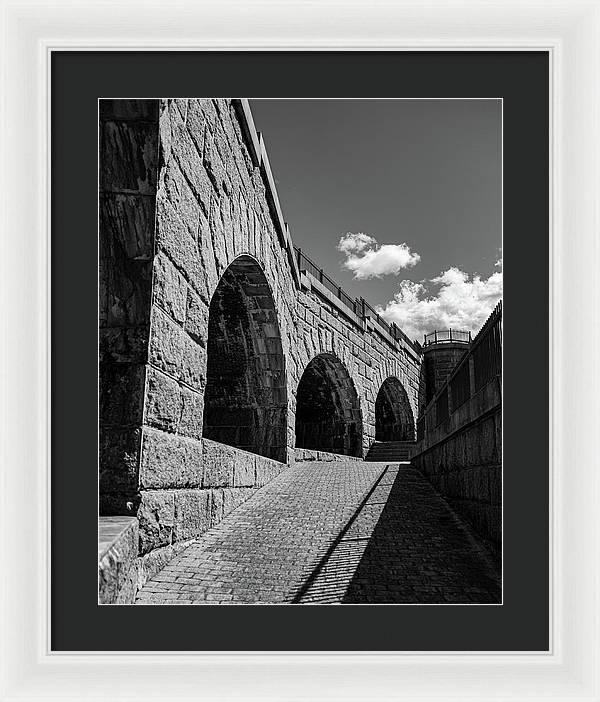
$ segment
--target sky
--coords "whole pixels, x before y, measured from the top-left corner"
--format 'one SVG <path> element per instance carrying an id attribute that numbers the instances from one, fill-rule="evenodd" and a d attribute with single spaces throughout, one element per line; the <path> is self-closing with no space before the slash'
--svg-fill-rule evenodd
<path id="1" fill-rule="evenodd" d="M 478 331 L 502 294 L 501 232 L 502 228 L 501 100 L 250 100 L 256 128 L 263 134 L 285 220 L 288 224 L 294 244 L 300 247 L 353 297 L 364 297 L 390 321 L 395 321 L 411 338 L 421 340 L 424 333 L 449 328 Z"/>

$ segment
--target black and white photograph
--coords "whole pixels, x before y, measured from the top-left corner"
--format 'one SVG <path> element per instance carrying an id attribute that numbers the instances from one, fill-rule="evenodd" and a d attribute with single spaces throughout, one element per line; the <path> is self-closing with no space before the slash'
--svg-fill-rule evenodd
<path id="1" fill-rule="evenodd" d="M 128 605 L 501 605 L 503 601 L 502 328 L 503 306 L 503 98 L 291 99 L 203 98 L 103 98 L 98 101 L 99 355 L 98 603 Z"/>

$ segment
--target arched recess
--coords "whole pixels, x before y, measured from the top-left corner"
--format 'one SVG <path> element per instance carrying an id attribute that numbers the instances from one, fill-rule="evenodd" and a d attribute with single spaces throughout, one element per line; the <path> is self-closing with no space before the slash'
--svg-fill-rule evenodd
<path id="1" fill-rule="evenodd" d="M 224 273 L 211 300 L 208 325 L 207 356 L 207 381 L 204 401 L 203 430 L 204 437 L 283 462 L 287 460 L 287 395 L 284 357 L 276 309 L 271 291 L 263 271 L 254 258 L 244 255 L 234 260 Z"/>
<path id="2" fill-rule="evenodd" d="M 340 454 L 362 457 L 362 420 L 358 396 L 353 382 L 345 366 L 334 354 L 324 353 L 312 359 L 305 369 L 298 385 L 296 407 L 296 447 Z"/>
<path id="3" fill-rule="evenodd" d="M 382 383 L 375 402 L 375 441 L 415 441 L 415 427 L 413 413 L 407 393 L 400 381 L 394 377 L 389 377 Z"/>

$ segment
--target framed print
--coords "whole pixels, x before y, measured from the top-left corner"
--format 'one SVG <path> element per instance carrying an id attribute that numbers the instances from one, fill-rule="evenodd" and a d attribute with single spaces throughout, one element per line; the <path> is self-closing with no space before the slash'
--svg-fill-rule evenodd
<path id="1" fill-rule="evenodd" d="M 598 498 L 594 436 L 598 412 L 598 371 L 592 355 L 597 334 L 598 8 L 595 3 L 493 5 L 442 2 L 367 9 L 351 6 L 182 5 L 173 10 L 87 4 L 5 6 L 3 133 L 5 369 L 3 518 L 3 698 L 94 698 L 106 693 L 106 679 L 124 700 L 156 694 L 169 697 L 297 699 L 373 698 L 598 699 Z"/>

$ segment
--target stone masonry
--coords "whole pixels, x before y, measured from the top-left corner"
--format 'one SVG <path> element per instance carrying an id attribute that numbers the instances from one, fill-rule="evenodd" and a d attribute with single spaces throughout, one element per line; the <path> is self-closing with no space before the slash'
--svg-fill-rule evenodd
<path id="1" fill-rule="evenodd" d="M 188 99 L 180 100 L 100 100 L 100 514 L 137 516 L 139 527 L 138 582 L 139 586 L 189 541 L 203 534 L 291 463 L 298 448 L 363 457 L 376 436 L 376 398 L 386 378 L 402 384 L 404 412 L 413 433 L 420 401 L 420 355 L 413 345 L 392 339 L 374 324 L 346 309 L 309 274 L 299 270 L 287 225 L 283 219 L 263 139 L 256 133 L 247 101 L 223 99 Z M 330 422 L 303 429 L 302 408 L 297 408 L 297 390 L 307 368 L 307 407 L 319 408 L 319 398 L 311 391 L 310 375 L 316 368 L 333 389 Z M 323 445 L 297 445 L 297 433 L 307 437 L 331 433 Z"/>

